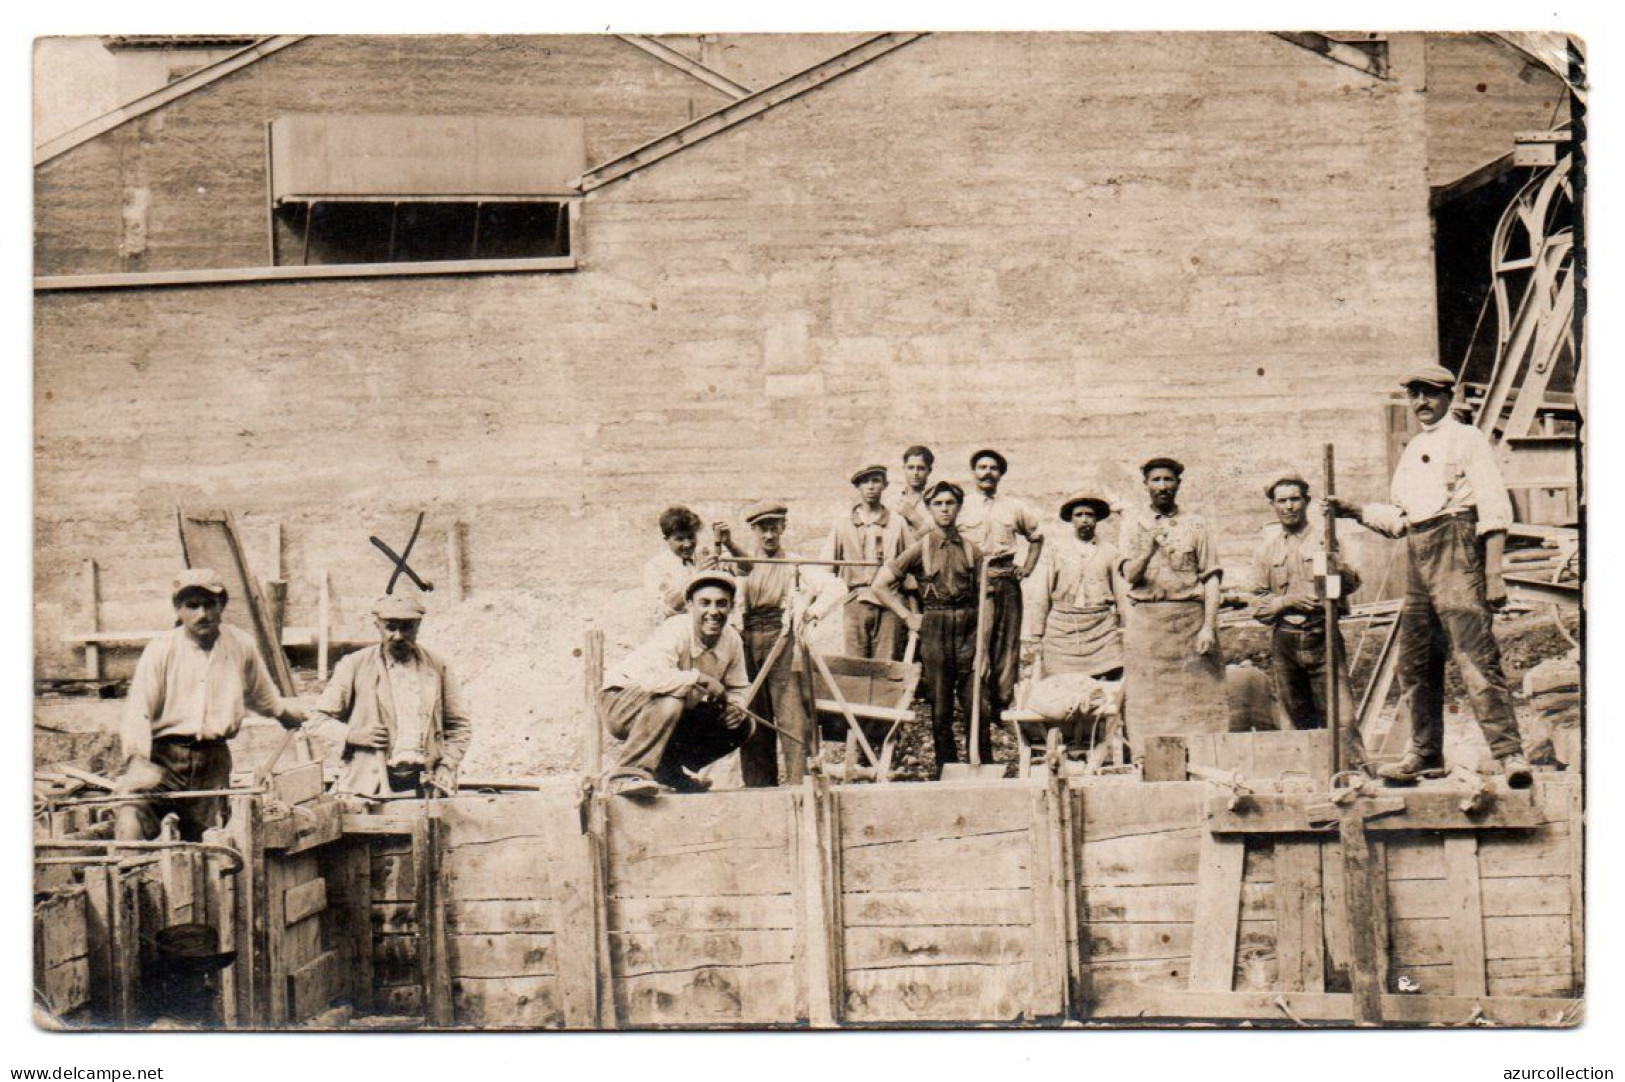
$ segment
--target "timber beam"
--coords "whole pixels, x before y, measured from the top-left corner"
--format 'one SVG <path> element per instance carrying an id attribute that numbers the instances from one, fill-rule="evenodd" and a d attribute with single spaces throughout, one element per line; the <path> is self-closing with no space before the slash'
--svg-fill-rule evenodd
<path id="1" fill-rule="evenodd" d="M 1493 790 L 1487 807 L 1476 812 L 1463 807 L 1476 795 L 1453 789 L 1409 793 L 1357 800 L 1352 806 L 1371 805 L 1364 829 L 1373 832 L 1402 831 L 1449 831 L 1495 829 L 1534 829 L 1546 822 L 1546 814 L 1534 801 L 1532 791 Z M 1233 808 L 1227 797 L 1213 798 L 1206 808 L 1206 825 L 1213 834 L 1334 833 L 1338 830 L 1338 806 L 1321 794 L 1255 794 Z"/>

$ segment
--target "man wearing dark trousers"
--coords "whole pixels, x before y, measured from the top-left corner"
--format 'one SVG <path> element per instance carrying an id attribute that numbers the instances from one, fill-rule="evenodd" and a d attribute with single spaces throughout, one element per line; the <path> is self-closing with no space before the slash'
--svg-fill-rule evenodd
<path id="1" fill-rule="evenodd" d="M 937 777 L 945 764 L 960 762 L 953 731 L 956 700 L 965 715 L 969 740 L 976 634 L 976 589 L 981 549 L 958 531 L 957 518 L 964 499 L 963 489 L 949 481 L 938 481 L 926 491 L 926 506 L 935 526 L 882 568 L 872 587 L 875 595 L 898 619 L 919 635 L 920 658 L 932 719 L 932 731 Z M 896 588 L 911 576 L 918 582 L 923 612 L 911 612 Z M 982 710 L 982 746 L 987 748 L 990 712 Z"/>
<path id="2" fill-rule="evenodd" d="M 795 565 L 740 561 L 744 645 L 748 676 L 755 680 L 784 629 L 787 610 L 794 611 L 798 604 Z M 781 782 L 798 785 L 805 775 L 806 744 L 784 739 L 782 770 L 778 732 L 760 725 L 740 750 L 741 778 L 747 787 L 771 786 Z M 779 653 L 752 707 L 759 716 L 806 740 L 805 708 L 793 669 L 794 651 L 786 645 Z M 777 501 L 760 501 L 747 512 L 746 521 L 757 537 L 755 555 L 770 558 L 782 557 L 781 543 L 787 520 L 787 506 Z"/>
<path id="3" fill-rule="evenodd" d="M 1382 778 L 1397 785 L 1444 774 L 1443 741 L 1444 678 L 1447 655 L 1453 652 L 1478 723 L 1510 786 L 1519 789 L 1533 784 L 1493 630 L 1492 612 L 1506 603 L 1501 561 L 1513 510 L 1487 437 L 1478 428 L 1458 422 L 1449 414 L 1457 377 L 1443 366 L 1427 365 L 1406 372 L 1401 382 L 1422 429 L 1407 446 L 1392 478 L 1389 504 L 1328 500 L 1336 511 L 1385 536 L 1406 540 L 1407 588 L 1399 617 L 1397 679 L 1411 726 L 1411 744 L 1403 760 L 1380 768 Z"/>
<path id="4" fill-rule="evenodd" d="M 822 555 L 827 560 L 864 562 L 874 566 L 836 566 L 833 573 L 845 584 L 848 593 L 857 595 L 849 600 L 843 595 L 817 607 L 815 617 L 827 615 L 832 605 L 843 602 L 844 652 L 847 656 L 885 660 L 900 660 L 905 644 L 901 623 L 873 596 L 870 586 L 881 563 L 898 555 L 912 538 L 903 516 L 886 507 L 881 500 L 889 481 L 886 466 L 874 464 L 858 468 L 850 477 L 859 497 L 849 511 L 836 518 Z"/>

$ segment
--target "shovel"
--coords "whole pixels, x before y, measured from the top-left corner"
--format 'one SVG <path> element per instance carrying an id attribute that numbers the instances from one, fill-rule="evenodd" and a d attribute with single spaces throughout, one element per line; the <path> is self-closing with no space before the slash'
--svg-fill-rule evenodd
<path id="1" fill-rule="evenodd" d="M 991 631 L 991 607 L 988 595 L 988 572 L 989 560 L 985 555 L 978 566 L 977 594 L 978 598 L 971 712 L 968 721 L 967 745 L 970 762 L 942 765 L 941 780 L 1002 779 L 1005 772 L 1005 765 L 997 763 L 983 764 L 981 758 L 980 729 L 983 683 L 988 665 L 989 639 Z"/>

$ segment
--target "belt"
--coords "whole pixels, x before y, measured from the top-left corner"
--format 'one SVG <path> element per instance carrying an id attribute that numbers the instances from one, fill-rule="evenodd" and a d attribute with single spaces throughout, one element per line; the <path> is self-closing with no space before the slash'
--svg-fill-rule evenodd
<path id="1" fill-rule="evenodd" d="M 973 600 L 967 599 L 961 602 L 946 603 L 927 600 L 922 602 L 923 610 L 929 612 L 952 611 L 970 611 L 975 608 Z"/>
<path id="2" fill-rule="evenodd" d="M 205 740 L 182 736 L 165 736 L 156 738 L 153 743 L 165 743 L 197 749 L 206 749 L 224 747 L 228 746 L 228 741 L 220 738 Z"/>
<path id="3" fill-rule="evenodd" d="M 1277 629 L 1294 633 L 1323 635 L 1325 630 L 1324 618 L 1316 618 L 1298 623 L 1289 623 L 1284 619 L 1276 625 Z"/>
<path id="4" fill-rule="evenodd" d="M 1423 531 L 1432 529 L 1456 519 L 1466 519 L 1475 523 L 1477 519 L 1476 509 L 1472 508 L 1443 513 L 1409 524 L 1408 529 L 1411 532 Z"/>

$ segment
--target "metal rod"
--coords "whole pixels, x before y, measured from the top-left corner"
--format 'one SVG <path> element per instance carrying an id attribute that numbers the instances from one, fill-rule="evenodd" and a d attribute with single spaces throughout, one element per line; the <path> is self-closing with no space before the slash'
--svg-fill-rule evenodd
<path id="1" fill-rule="evenodd" d="M 1334 503 L 1335 491 L 1335 465 L 1333 444 L 1327 443 L 1324 447 L 1325 486 L 1323 500 L 1325 508 L 1325 545 L 1327 587 L 1324 591 L 1325 652 L 1326 656 L 1325 689 L 1325 711 L 1328 731 L 1331 735 L 1331 777 L 1335 778 L 1342 770 L 1342 734 L 1339 715 L 1338 616 L 1339 598 L 1335 597 L 1331 585 L 1337 573 L 1338 549 Z"/>
<path id="2" fill-rule="evenodd" d="M 33 842 L 35 849 L 125 849 L 143 851 L 184 849 L 208 853 L 224 854 L 232 864 L 225 874 L 233 874 L 244 867 L 243 855 L 230 846 L 213 843 L 159 840 L 142 841 L 42 839 Z"/>
<path id="3" fill-rule="evenodd" d="M 260 795 L 266 791 L 263 787 L 190 790 L 165 792 L 159 791 L 104 797 L 78 798 L 38 796 L 42 803 L 55 807 L 72 807 L 113 805 L 154 800 L 168 801 L 227 796 Z"/>
<path id="4" fill-rule="evenodd" d="M 729 557 L 720 557 L 722 562 L 734 562 L 752 564 L 777 565 L 809 565 L 842 567 L 847 566 L 872 567 L 877 568 L 884 566 L 882 561 L 837 560 L 791 557 Z"/>

